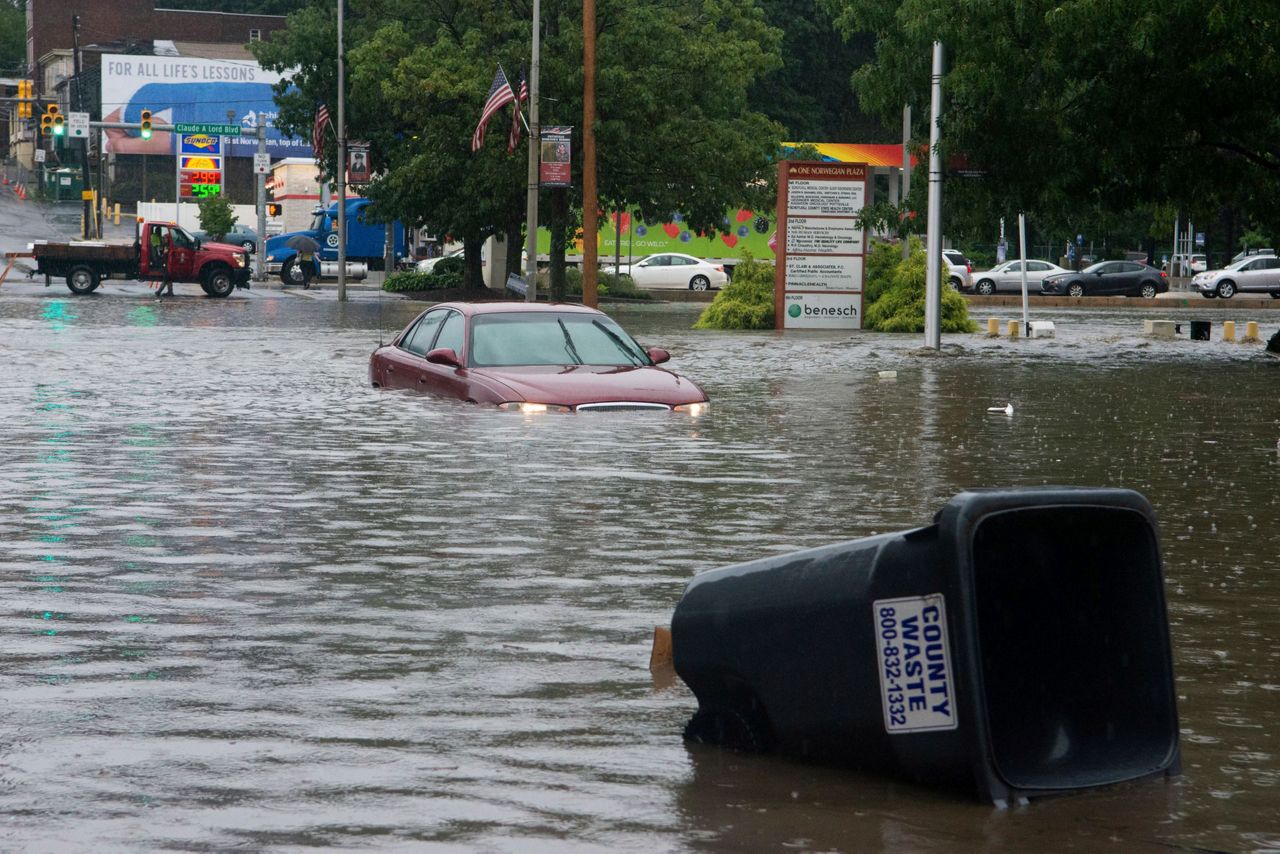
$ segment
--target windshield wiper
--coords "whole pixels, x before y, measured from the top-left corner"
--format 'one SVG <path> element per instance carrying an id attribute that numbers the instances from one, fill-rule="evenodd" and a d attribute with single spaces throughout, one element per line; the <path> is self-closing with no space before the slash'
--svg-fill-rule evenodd
<path id="1" fill-rule="evenodd" d="M 592 323 L 607 335 L 617 348 L 627 356 L 631 364 L 636 365 L 643 365 L 646 363 L 638 357 L 626 344 L 623 339 L 598 320 L 593 319 Z"/>
<path id="2" fill-rule="evenodd" d="M 562 319 L 557 318 L 557 322 L 562 330 L 566 349 L 575 364 L 580 365 L 584 363 L 578 354 L 572 340 L 569 332 Z"/>

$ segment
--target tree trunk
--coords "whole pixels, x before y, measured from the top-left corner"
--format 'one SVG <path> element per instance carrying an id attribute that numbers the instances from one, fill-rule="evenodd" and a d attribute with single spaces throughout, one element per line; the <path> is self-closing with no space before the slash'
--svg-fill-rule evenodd
<path id="1" fill-rule="evenodd" d="M 549 274 L 550 296 L 553 301 L 564 301 L 566 286 L 566 262 L 565 258 L 566 232 L 568 225 L 568 188 L 555 188 L 550 191 L 550 267 Z"/>
<path id="2" fill-rule="evenodd" d="M 477 290 L 484 287 L 481 253 L 483 242 L 479 237 L 467 237 L 463 239 L 464 249 L 464 274 L 463 285 L 464 289 Z"/>
<path id="3" fill-rule="evenodd" d="M 517 209 L 510 214 L 506 227 L 506 267 L 508 276 L 513 273 L 521 277 L 525 275 L 524 266 L 521 262 L 523 245 L 522 226 L 526 211 L 522 209 Z M 505 289 L 505 282 L 493 284 L 495 288 L 501 290 Z"/>

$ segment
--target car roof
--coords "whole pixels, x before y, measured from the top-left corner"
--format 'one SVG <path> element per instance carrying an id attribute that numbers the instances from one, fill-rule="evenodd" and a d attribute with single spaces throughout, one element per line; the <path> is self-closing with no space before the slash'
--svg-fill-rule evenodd
<path id="1" fill-rule="evenodd" d="M 574 303 L 529 303 L 513 301 L 494 301 L 492 302 L 448 302 L 433 306 L 428 310 L 447 308 L 459 311 L 465 315 L 471 316 L 504 313 L 526 313 L 533 314 L 556 313 L 576 313 L 594 315 L 603 315 L 598 310 Z"/>

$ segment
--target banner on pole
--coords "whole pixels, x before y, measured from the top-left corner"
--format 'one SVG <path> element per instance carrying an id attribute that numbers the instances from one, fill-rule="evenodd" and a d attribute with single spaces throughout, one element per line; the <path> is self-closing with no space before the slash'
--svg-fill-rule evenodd
<path id="1" fill-rule="evenodd" d="M 572 187 L 571 174 L 571 146 L 572 126 L 555 126 L 541 128 L 540 163 L 540 184 L 544 187 Z"/>
<path id="2" fill-rule="evenodd" d="M 348 176 L 346 181 L 350 184 L 368 184 L 371 179 L 371 173 L 369 153 L 369 143 L 362 141 L 353 141 L 348 143 L 347 154 L 348 161 L 347 166 Z"/>

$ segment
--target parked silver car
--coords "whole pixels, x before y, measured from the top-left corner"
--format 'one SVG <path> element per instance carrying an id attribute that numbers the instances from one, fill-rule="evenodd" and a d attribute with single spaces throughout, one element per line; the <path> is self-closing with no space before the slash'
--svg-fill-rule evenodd
<path id="1" fill-rule="evenodd" d="M 942 252 L 944 262 L 948 268 L 946 272 L 948 284 L 955 290 L 966 291 L 971 289 L 973 282 L 971 272 L 972 268 L 966 256 L 958 250 L 945 248 Z"/>
<path id="2" fill-rule="evenodd" d="M 1206 298 L 1229 298 L 1238 292 L 1265 292 L 1275 299 L 1280 299 L 1280 258 L 1273 255 L 1253 255 L 1234 262 L 1223 269 L 1199 273 L 1192 278 L 1192 287 L 1197 290 Z"/>
<path id="3" fill-rule="evenodd" d="M 986 295 L 1002 292 L 1021 292 L 1021 282 L 1022 260 L 1012 260 L 999 265 L 987 271 L 973 274 L 975 293 Z M 1048 261 L 1038 260 L 1027 260 L 1027 280 L 1029 293 L 1036 294 L 1040 293 L 1042 280 L 1047 276 L 1069 271 Z"/>

